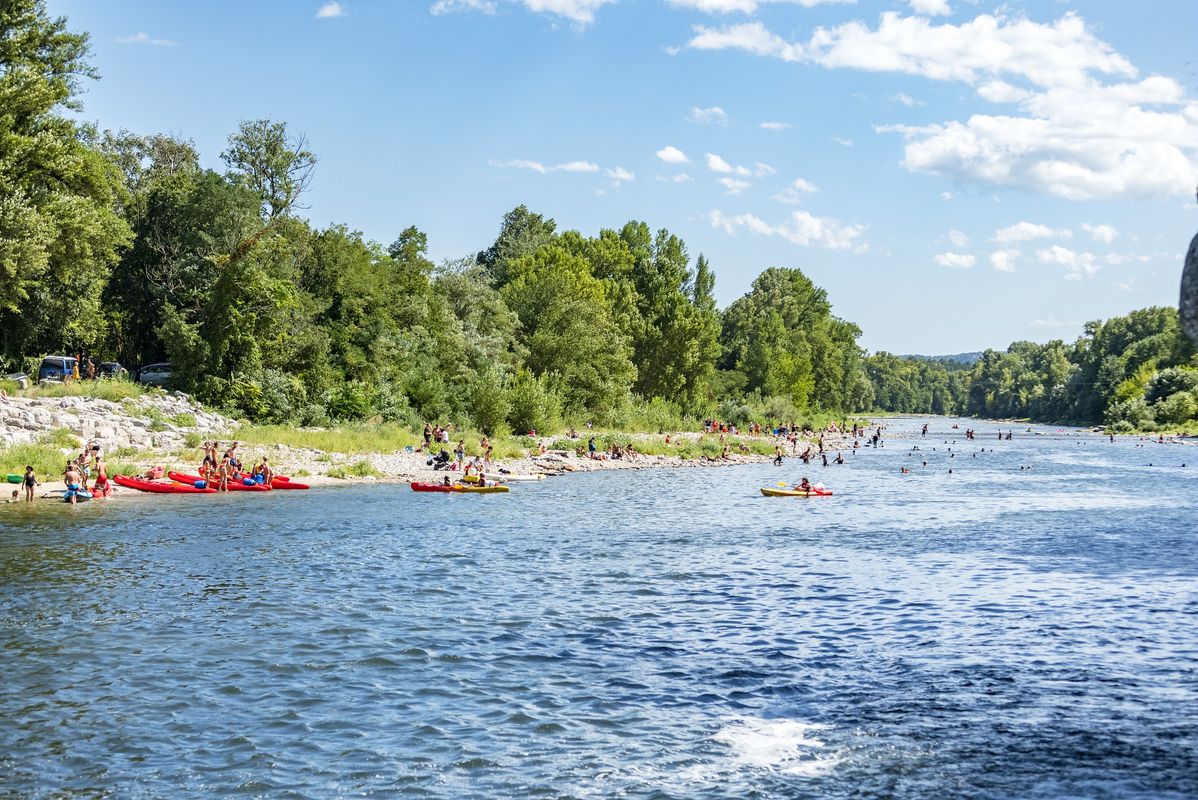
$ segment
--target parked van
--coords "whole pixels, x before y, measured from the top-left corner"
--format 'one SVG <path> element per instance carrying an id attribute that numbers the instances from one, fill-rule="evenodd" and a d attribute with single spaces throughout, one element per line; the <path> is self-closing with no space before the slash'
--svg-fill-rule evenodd
<path id="1" fill-rule="evenodd" d="M 44 358 L 39 368 L 37 377 L 38 383 L 47 382 L 64 382 L 73 377 L 77 362 L 74 357 L 57 355 L 55 356 L 48 356 Z"/>

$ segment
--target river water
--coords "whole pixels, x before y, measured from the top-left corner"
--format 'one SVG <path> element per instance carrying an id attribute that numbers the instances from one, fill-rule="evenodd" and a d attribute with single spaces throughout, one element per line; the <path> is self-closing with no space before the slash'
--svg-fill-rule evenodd
<path id="1" fill-rule="evenodd" d="M 393 485 L 44 508 L 0 508 L 0 797 L 139 797 L 726 798 L 731 797 L 1194 798 L 1198 785 L 1198 447 L 1108 440 L 1070 430 L 1017 427 L 1013 441 L 997 441 L 995 424 L 933 419 L 929 437 L 916 436 L 921 420 L 893 420 L 884 448 L 848 455 L 845 466 L 760 466 L 574 475 L 491 496 L 420 495 Z M 806 474 L 836 489 L 832 498 L 764 498 L 757 487 Z M 980 432 L 976 443 L 963 440 L 967 423 Z"/>

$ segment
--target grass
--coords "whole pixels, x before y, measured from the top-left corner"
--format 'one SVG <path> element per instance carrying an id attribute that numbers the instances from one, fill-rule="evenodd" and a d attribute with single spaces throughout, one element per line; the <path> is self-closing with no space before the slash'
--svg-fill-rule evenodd
<path id="1" fill-rule="evenodd" d="M 361 460 L 348 467 L 338 466 L 330 468 L 326 473 L 328 477 L 343 479 L 351 477 L 365 478 L 366 477 L 379 477 L 382 473 L 375 469 L 369 461 Z"/>
<path id="2" fill-rule="evenodd" d="M 119 402 L 152 393 L 160 392 L 160 390 L 147 388 L 130 381 L 106 379 L 93 381 L 75 381 L 68 383 L 48 383 L 36 385 L 24 390 L 19 390 L 17 383 L 13 381 L 0 381 L 0 386 L 11 395 L 24 397 L 41 398 L 84 397 Z"/>
<path id="3" fill-rule="evenodd" d="M 182 412 L 172 416 L 168 420 L 175 426 L 183 428 L 189 428 L 193 427 L 197 424 L 197 420 L 194 414 L 187 412 Z"/>
<path id="4" fill-rule="evenodd" d="M 78 449 L 82 443 L 79 437 L 70 430 L 65 428 L 58 428 L 46 432 L 38 437 L 37 443 L 61 449 Z"/>
<path id="5" fill-rule="evenodd" d="M 342 454 L 362 454 L 380 452 L 393 452 L 408 446 L 418 447 L 422 441 L 417 434 L 401 426 L 392 424 L 364 424 L 326 429 L 309 429 L 280 425 L 249 425 L 238 428 L 228 437 L 247 445 L 281 445 L 294 448 L 313 449 Z"/>

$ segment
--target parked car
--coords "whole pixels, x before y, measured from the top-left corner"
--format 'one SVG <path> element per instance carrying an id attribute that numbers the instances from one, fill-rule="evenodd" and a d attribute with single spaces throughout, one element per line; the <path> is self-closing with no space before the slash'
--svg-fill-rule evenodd
<path id="1" fill-rule="evenodd" d="M 117 378 L 127 376 L 128 372 L 119 362 L 102 362 L 99 366 L 97 372 L 98 377 L 103 378 Z"/>
<path id="2" fill-rule="evenodd" d="M 73 377 L 77 361 L 74 357 L 57 355 L 53 356 L 46 356 L 39 367 L 37 379 L 38 383 L 47 382 L 64 382 Z"/>
<path id="3" fill-rule="evenodd" d="M 138 382 L 143 384 L 161 387 L 165 387 L 170 381 L 172 377 L 172 369 L 169 363 L 162 362 L 148 365 L 142 368 L 138 374 Z"/>

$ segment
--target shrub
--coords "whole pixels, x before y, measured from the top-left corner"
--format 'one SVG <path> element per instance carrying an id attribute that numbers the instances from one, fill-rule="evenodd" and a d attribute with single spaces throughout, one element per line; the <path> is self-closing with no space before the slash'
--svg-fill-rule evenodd
<path id="1" fill-rule="evenodd" d="M 365 419 L 371 415 L 372 409 L 368 392 L 365 386 L 359 382 L 350 382 L 328 392 L 326 396 L 326 405 L 330 416 L 336 420 L 352 421 Z"/>
<path id="2" fill-rule="evenodd" d="M 197 420 L 194 414 L 187 412 L 184 412 L 174 415 L 170 419 L 171 423 L 179 427 L 193 427 L 197 424 Z"/>
<path id="3" fill-rule="evenodd" d="M 1182 424 L 1198 415 L 1198 403 L 1190 392 L 1180 391 L 1170 395 L 1153 406 L 1153 411 L 1156 422 L 1162 424 Z"/>
<path id="4" fill-rule="evenodd" d="M 510 408 L 502 376 L 497 369 L 492 368 L 476 374 L 468 384 L 466 393 L 469 399 L 469 413 L 475 425 L 489 436 L 498 435 L 505 423 Z"/>
<path id="5" fill-rule="evenodd" d="M 1144 395 L 1147 402 L 1153 404 L 1181 392 L 1193 393 L 1198 391 L 1198 369 L 1183 367 L 1174 367 L 1162 370 L 1154 375 L 1148 382 Z"/>
<path id="6" fill-rule="evenodd" d="M 544 377 L 535 377 L 528 369 L 521 369 L 514 377 L 509 386 L 508 394 L 509 408 L 507 419 L 513 430 L 519 433 L 535 430 L 539 432 L 554 430 L 561 426 L 562 406 L 561 399 Z"/>
<path id="7" fill-rule="evenodd" d="M 1108 406 L 1105 416 L 1106 425 L 1116 425 L 1122 422 L 1126 422 L 1134 429 L 1140 429 L 1146 423 L 1153 419 L 1153 412 L 1142 398 L 1135 398 L 1125 401 L 1117 401 Z"/>
<path id="8" fill-rule="evenodd" d="M 71 431 L 65 428 L 58 428 L 46 432 L 38 437 L 38 443 L 60 449 L 72 449 L 79 448 L 82 443 L 81 439 Z"/>

